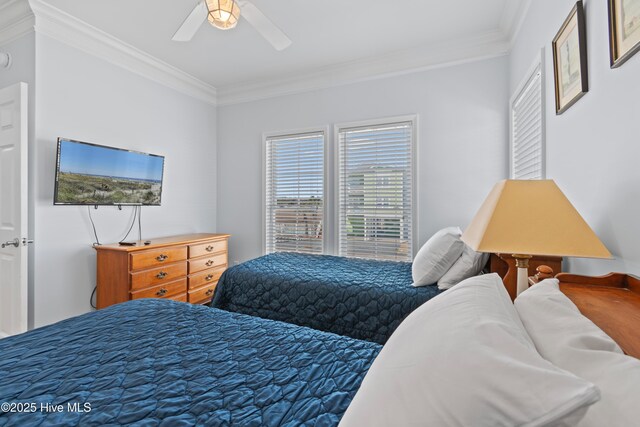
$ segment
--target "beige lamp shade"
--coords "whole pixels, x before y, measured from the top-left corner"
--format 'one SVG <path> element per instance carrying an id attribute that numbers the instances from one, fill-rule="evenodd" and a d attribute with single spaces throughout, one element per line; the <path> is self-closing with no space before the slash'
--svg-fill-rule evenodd
<path id="1" fill-rule="evenodd" d="M 473 249 L 479 252 L 532 255 L 563 256 L 595 258 L 611 258 L 611 254 L 558 187 L 553 180 L 504 180 L 497 183 L 462 236 L 462 240 Z"/>

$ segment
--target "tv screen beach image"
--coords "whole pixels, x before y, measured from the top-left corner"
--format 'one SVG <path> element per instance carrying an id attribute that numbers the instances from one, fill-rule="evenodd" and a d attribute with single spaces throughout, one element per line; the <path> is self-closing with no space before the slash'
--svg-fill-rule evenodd
<path id="1" fill-rule="evenodd" d="M 89 205 L 126 204 L 159 205 L 161 197 L 164 157 L 157 156 L 65 140 L 60 140 L 59 145 L 58 168 L 55 204 L 85 204 Z"/>

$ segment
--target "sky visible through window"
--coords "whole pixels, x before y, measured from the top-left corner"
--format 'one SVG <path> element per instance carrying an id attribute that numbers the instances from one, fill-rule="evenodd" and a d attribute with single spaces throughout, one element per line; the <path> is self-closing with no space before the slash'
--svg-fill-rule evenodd
<path id="1" fill-rule="evenodd" d="M 295 136 L 288 139 L 282 138 L 271 142 L 277 146 L 273 151 L 273 184 L 277 199 L 293 198 L 298 199 L 308 199 L 313 198 L 322 199 L 324 190 L 323 172 L 324 152 L 324 134 L 316 135 Z"/>

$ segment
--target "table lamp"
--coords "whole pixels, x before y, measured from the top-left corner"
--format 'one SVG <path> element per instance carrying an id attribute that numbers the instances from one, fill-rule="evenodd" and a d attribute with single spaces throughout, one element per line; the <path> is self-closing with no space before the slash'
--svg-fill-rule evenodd
<path id="1" fill-rule="evenodd" d="M 463 234 L 461 239 L 474 250 L 480 252 L 512 254 L 516 261 L 517 271 L 517 295 L 528 288 L 528 261 L 533 255 L 597 258 L 611 258 L 611 254 L 562 192 L 553 180 L 503 180 L 496 184 Z"/>

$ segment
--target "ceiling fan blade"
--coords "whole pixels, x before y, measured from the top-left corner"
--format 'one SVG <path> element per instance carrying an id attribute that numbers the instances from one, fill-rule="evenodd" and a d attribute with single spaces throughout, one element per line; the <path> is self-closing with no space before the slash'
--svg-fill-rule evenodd
<path id="1" fill-rule="evenodd" d="M 172 37 L 172 41 L 190 41 L 206 19 L 207 18 L 208 10 L 204 1 L 201 1 L 193 10 L 185 20 L 181 26 Z"/>
<path id="2" fill-rule="evenodd" d="M 252 3 L 247 1 L 239 2 L 241 10 L 241 17 L 243 17 L 268 41 L 272 44 L 275 49 L 279 51 L 283 50 L 290 46 L 292 42 L 287 36 Z"/>

